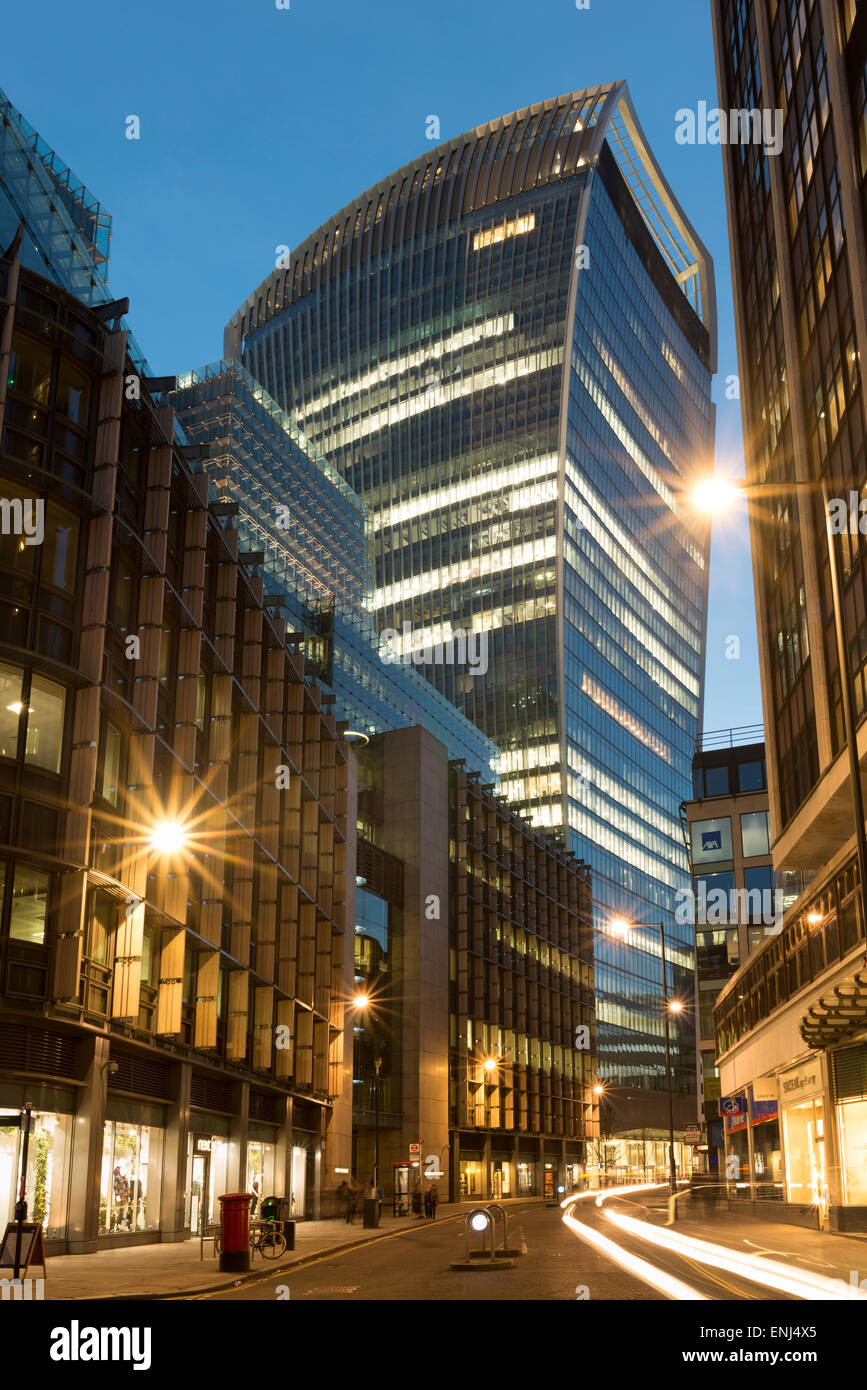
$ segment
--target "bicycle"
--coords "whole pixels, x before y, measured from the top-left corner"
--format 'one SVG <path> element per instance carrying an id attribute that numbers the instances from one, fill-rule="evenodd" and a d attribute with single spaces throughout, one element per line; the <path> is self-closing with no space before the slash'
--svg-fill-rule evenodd
<path id="1" fill-rule="evenodd" d="M 286 1238 L 280 1222 L 253 1222 L 249 1234 L 250 1249 L 253 1254 L 259 1252 L 265 1259 L 276 1259 L 286 1252 L 287 1245 Z M 215 1253 L 220 1254 L 222 1249 L 221 1242 L 221 1237 L 219 1233 L 215 1238 Z"/>

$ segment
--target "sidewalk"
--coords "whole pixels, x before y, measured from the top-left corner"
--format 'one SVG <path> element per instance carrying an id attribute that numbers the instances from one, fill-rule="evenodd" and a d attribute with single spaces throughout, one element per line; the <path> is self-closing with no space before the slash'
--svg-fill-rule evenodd
<path id="1" fill-rule="evenodd" d="M 273 1261 L 252 1253 L 249 1275 L 220 1272 L 212 1241 L 204 1242 L 204 1259 L 200 1259 L 200 1241 L 198 1237 L 182 1242 L 102 1250 L 93 1254 L 50 1257 L 47 1262 L 46 1300 L 132 1299 L 184 1296 L 231 1287 L 248 1277 L 277 1272 L 324 1254 L 347 1248 L 399 1231 L 428 1226 L 424 1219 L 383 1215 L 379 1230 L 363 1230 L 360 1215 L 349 1225 L 342 1219 L 300 1221 L 296 1225 L 296 1249 Z M 457 1207 L 441 1204 L 437 1221 L 456 1213 Z"/>
<path id="2" fill-rule="evenodd" d="M 49 1257 L 45 1289 L 46 1301 L 101 1299 L 111 1300 L 184 1297 L 235 1286 L 239 1281 L 269 1273 L 274 1274 L 310 1260 L 401 1231 L 421 1230 L 435 1223 L 416 1217 L 394 1217 L 383 1212 L 381 1226 L 376 1230 L 363 1230 L 360 1215 L 349 1226 L 342 1218 L 296 1222 L 296 1249 L 275 1261 L 252 1254 L 249 1274 L 222 1273 L 211 1241 L 204 1244 L 204 1259 L 200 1259 L 200 1241 L 198 1237 L 182 1242 L 100 1250 L 93 1254 Z M 436 1222 L 466 1216 L 473 1203 L 440 1203 Z M 504 1199 L 503 1206 L 510 1207 L 544 1201 L 537 1198 Z M 481 1206 L 493 1199 L 479 1198 Z"/>

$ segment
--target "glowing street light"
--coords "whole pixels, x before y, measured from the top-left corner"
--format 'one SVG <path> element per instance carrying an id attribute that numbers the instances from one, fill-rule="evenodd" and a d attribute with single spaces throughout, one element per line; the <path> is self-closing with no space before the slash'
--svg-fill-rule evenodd
<path id="1" fill-rule="evenodd" d="M 487 1058 L 484 1063 L 484 1067 L 487 1072 L 492 1072 L 496 1069 L 497 1063 L 497 1059 L 493 1058 Z"/>
<path id="2" fill-rule="evenodd" d="M 675 1014 L 682 1012 L 684 1006 L 681 1000 L 675 999 L 670 1001 L 668 1006 L 670 1011 Z"/>
<path id="3" fill-rule="evenodd" d="M 354 1007 L 360 1010 L 366 1009 L 370 1004 L 370 997 L 365 994 L 359 994 L 353 998 L 352 1003 Z"/>
<path id="4" fill-rule="evenodd" d="M 162 854 L 170 854 L 177 853 L 185 846 L 187 839 L 186 832 L 181 824 L 175 821 L 163 821 L 154 826 L 150 834 L 148 842 L 151 849 Z"/>

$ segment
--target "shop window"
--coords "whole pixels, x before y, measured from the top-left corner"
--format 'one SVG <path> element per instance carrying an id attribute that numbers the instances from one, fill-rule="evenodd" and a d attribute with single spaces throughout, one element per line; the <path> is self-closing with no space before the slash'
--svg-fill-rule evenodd
<path id="1" fill-rule="evenodd" d="M 32 945 L 42 945 L 45 941 L 45 928 L 47 912 L 49 884 L 49 874 L 18 863 L 15 867 L 9 931 L 10 939 L 25 942 Z"/>
<path id="2" fill-rule="evenodd" d="M 768 811 L 751 812 L 740 816 L 743 853 L 744 858 L 752 858 L 766 855 L 770 853 Z"/>
<path id="3" fill-rule="evenodd" d="M 45 1235 L 50 1239 L 66 1238 L 67 1198 L 72 1122 L 72 1115 L 49 1112 L 33 1111 L 32 1130 L 29 1138 L 26 1183 L 30 1220 L 41 1222 Z M 1 1109 L 0 1114 L 0 1219 L 4 1224 L 13 1220 L 24 1135 L 19 1127 L 19 1111 Z"/>
<path id="4" fill-rule="evenodd" d="M 159 1212 L 162 1150 L 162 1131 L 153 1126 L 106 1121 L 104 1135 L 99 1216 L 99 1233 L 120 1235 L 159 1229 Z"/>
<path id="5" fill-rule="evenodd" d="M 25 762 L 59 774 L 62 755 L 66 692 L 63 687 L 34 674 L 32 678 L 29 708 L 27 712 L 27 726 Z"/>

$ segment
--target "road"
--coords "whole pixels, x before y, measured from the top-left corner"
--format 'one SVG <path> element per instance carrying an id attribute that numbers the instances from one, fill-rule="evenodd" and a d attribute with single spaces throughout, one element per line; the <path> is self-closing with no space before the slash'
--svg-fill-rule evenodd
<path id="1" fill-rule="evenodd" d="M 326 1256 L 293 1272 L 264 1276 L 261 1280 L 207 1299 L 275 1301 L 279 1285 L 287 1286 L 292 1301 L 528 1301 L 575 1301 L 577 1288 L 589 1291 L 590 1298 L 612 1300 L 643 1300 L 662 1297 L 575 1238 L 563 1223 L 560 1210 L 535 1203 L 509 1208 L 509 1246 L 526 1249 L 509 1269 L 464 1273 L 449 1270 L 450 1261 L 464 1259 L 464 1218 L 439 1219 L 331 1256 Z"/>
<path id="2" fill-rule="evenodd" d="M 464 1256 L 464 1218 L 449 1218 L 380 1236 L 354 1249 L 320 1257 L 299 1269 L 268 1273 L 235 1289 L 201 1297 L 208 1301 L 399 1301 L 593 1301 L 726 1300 L 759 1301 L 867 1299 L 867 1277 L 862 1292 L 856 1285 L 867 1270 L 867 1241 L 748 1220 L 737 1214 L 699 1214 L 684 1204 L 676 1226 L 670 1227 L 665 1189 L 606 1195 L 602 1208 L 592 1198 L 577 1200 L 566 1212 L 536 1203 L 509 1207 L 509 1245 L 522 1249 L 511 1269 L 454 1271 L 448 1266 Z"/>

